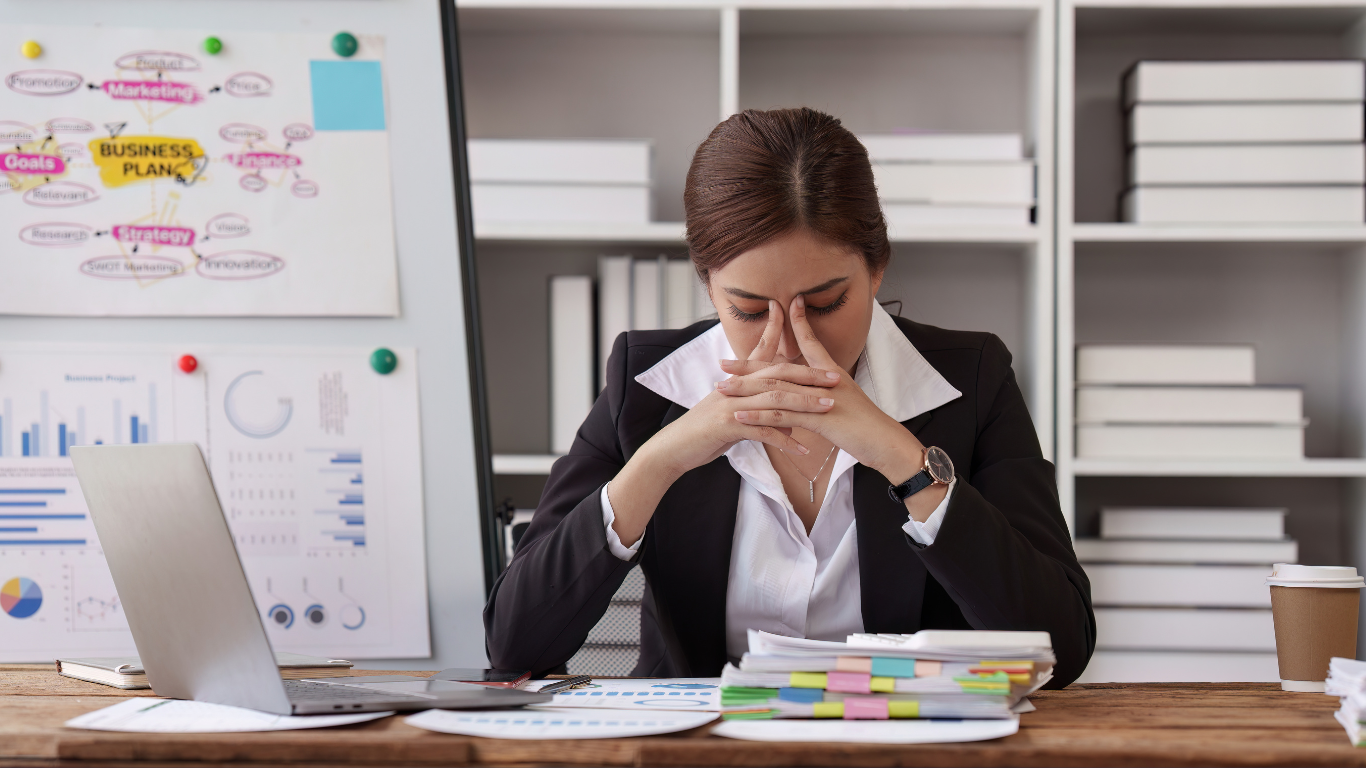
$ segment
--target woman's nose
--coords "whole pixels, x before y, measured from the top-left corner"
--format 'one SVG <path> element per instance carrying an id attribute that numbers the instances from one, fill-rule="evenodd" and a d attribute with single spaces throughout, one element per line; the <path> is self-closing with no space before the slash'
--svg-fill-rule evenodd
<path id="1" fill-rule="evenodd" d="M 782 331 L 777 351 L 777 355 L 789 361 L 794 361 L 801 357 L 802 353 L 796 341 L 795 336 L 790 322 L 785 322 Z M 783 311 L 787 311 L 786 306 Z"/>

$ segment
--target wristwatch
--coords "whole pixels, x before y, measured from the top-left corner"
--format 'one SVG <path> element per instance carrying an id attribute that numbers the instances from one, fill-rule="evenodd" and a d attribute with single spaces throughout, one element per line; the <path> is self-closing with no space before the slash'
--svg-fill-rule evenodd
<path id="1" fill-rule="evenodd" d="M 901 504 L 909 497 L 929 486 L 937 484 L 946 485 L 954 478 L 954 467 L 951 459 L 945 451 L 937 447 L 926 447 L 924 455 L 924 462 L 922 470 L 903 483 L 889 486 L 888 495 L 894 502 Z"/>

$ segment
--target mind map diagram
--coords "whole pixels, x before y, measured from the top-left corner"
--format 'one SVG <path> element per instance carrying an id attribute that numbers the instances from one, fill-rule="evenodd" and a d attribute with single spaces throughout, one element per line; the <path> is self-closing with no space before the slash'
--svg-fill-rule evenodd
<path id="1" fill-rule="evenodd" d="M 194 50 L 195 33 L 47 28 L 45 32 L 22 29 L 50 40 L 42 61 L 7 62 L 0 104 L 0 252 L 0 276 L 17 288 L 11 297 L 0 287 L 0 301 L 24 314 L 389 314 L 396 312 L 391 201 L 378 60 L 333 61 L 322 35 L 237 34 L 217 56 Z M 22 288 L 39 281 L 62 290 L 38 297 Z M 0 45 L 21 28 L 1 28 Z M 382 55 L 382 41 L 369 41 L 368 48 Z"/>

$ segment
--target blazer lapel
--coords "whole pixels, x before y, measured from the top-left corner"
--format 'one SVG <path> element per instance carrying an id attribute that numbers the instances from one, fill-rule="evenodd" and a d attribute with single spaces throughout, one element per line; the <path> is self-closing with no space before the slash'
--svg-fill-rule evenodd
<path id="1" fill-rule="evenodd" d="M 726 662 L 726 600 L 736 516 L 741 479 L 724 455 L 712 462 L 685 473 L 664 495 L 649 525 L 642 565 L 648 576 L 657 610 L 656 615 L 671 658 L 687 666 L 674 671 L 677 676 L 715 676 Z"/>
<path id="2" fill-rule="evenodd" d="M 922 606 L 927 572 L 920 558 L 908 544 L 902 527 L 908 519 L 905 506 L 892 500 L 887 492 L 888 480 L 875 470 L 860 464 L 854 467 L 853 498 L 856 522 L 861 593 L 861 606 L 864 630 L 871 633 L 914 633 L 920 629 Z M 914 434 L 918 434 L 933 417 L 933 411 L 920 414 L 902 424 Z"/>

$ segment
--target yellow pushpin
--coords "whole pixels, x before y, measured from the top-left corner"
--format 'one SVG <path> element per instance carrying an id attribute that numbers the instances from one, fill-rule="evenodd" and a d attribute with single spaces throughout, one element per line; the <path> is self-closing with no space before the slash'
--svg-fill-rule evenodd
<path id="1" fill-rule="evenodd" d="M 40 56 L 42 52 L 42 47 L 36 41 L 28 40 L 21 45 L 21 52 L 23 56 L 30 59 L 34 59 Z"/>

